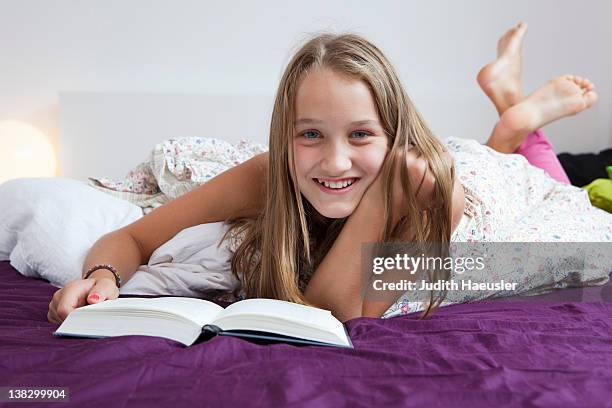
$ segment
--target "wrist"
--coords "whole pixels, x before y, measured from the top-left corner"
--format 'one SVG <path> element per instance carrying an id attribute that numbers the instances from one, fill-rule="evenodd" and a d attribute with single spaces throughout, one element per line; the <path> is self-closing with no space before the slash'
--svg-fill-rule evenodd
<path id="1" fill-rule="evenodd" d="M 112 271 L 105 269 L 99 269 L 88 275 L 87 279 L 92 278 L 100 279 L 102 278 L 106 278 L 111 279 L 114 283 L 115 281 L 115 276 Z"/>
<path id="2" fill-rule="evenodd" d="M 376 217 L 383 217 L 385 212 L 384 207 L 383 195 L 380 186 L 374 185 L 375 181 L 365 192 L 358 205 L 354 213 L 365 214 L 369 214 Z"/>
<path id="3" fill-rule="evenodd" d="M 380 224 L 383 229 L 386 220 L 387 214 L 385 207 L 385 202 L 381 188 L 375 189 L 372 188 L 367 190 L 354 213 L 358 213 L 358 217 L 367 217 Z M 391 216 L 392 225 L 396 225 L 405 214 L 403 206 L 399 206 L 397 202 L 402 200 L 392 200 L 390 209 L 392 212 Z M 397 190 L 394 194 L 398 195 Z"/>
<path id="4" fill-rule="evenodd" d="M 121 286 L 122 279 L 117 270 L 113 265 L 109 264 L 97 264 L 89 268 L 85 273 L 83 277 L 85 279 L 89 277 L 89 276 L 99 270 L 103 269 L 108 271 L 113 274 L 113 275 L 115 279 L 115 283 L 118 288 L 122 287 Z"/>
<path id="5" fill-rule="evenodd" d="M 359 235 L 366 239 L 364 242 L 377 241 L 381 238 L 385 225 L 385 213 L 384 204 L 380 198 L 373 195 L 366 197 L 365 194 L 355 210 L 350 216 L 347 222 L 356 227 Z"/>

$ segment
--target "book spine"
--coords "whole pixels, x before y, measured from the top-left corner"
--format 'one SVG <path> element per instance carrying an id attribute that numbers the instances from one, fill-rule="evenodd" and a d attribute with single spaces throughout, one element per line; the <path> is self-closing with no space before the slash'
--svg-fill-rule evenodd
<path id="1" fill-rule="evenodd" d="M 215 325 L 208 325 L 208 324 L 204 326 L 203 325 L 202 332 L 211 333 L 215 334 L 216 335 L 220 334 L 223 330 L 219 327 Z"/>

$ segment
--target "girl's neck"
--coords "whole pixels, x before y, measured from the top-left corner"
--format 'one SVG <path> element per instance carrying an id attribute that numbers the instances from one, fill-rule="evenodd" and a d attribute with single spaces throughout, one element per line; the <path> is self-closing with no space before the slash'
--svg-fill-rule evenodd
<path id="1" fill-rule="evenodd" d="M 307 218 L 313 225 L 313 227 L 326 227 L 330 225 L 335 219 L 328 218 L 320 214 L 312 205 L 309 201 L 302 196 L 303 204 Z"/>

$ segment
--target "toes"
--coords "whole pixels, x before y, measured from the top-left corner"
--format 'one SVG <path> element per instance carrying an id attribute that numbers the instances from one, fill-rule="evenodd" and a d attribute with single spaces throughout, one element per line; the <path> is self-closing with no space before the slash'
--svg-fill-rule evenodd
<path id="1" fill-rule="evenodd" d="M 589 80 L 585 78 L 581 78 L 580 85 L 584 92 L 591 90 L 593 87 L 593 85 Z"/>
<path id="2" fill-rule="evenodd" d="M 511 38 L 518 32 L 519 32 L 520 28 L 517 26 L 518 27 L 513 27 L 507 30 L 505 34 L 501 37 L 499 41 L 500 43 L 506 41 L 507 41 Z"/>
<path id="3" fill-rule="evenodd" d="M 596 92 L 594 91 L 588 91 L 583 95 L 586 105 L 587 108 L 590 107 L 594 104 L 595 104 L 598 98 L 598 96 Z"/>
<path id="4" fill-rule="evenodd" d="M 569 75 L 565 75 L 561 78 L 563 78 L 569 81 L 576 82 L 576 76 L 568 74 Z"/>
<path id="5" fill-rule="evenodd" d="M 574 82 L 585 92 L 590 91 L 594 89 L 594 84 L 587 78 L 582 77 L 578 76 L 572 76 Z"/>
<path id="6" fill-rule="evenodd" d="M 567 81 L 571 82 L 575 82 L 574 79 L 575 78 L 574 75 L 566 74 L 568 75 L 563 75 L 556 77 L 555 77 L 550 80 L 549 79 L 549 83 L 557 83 Z"/>
<path id="7" fill-rule="evenodd" d="M 573 82 L 576 84 L 584 91 L 587 85 L 586 81 L 585 83 L 585 78 L 578 76 L 573 76 Z"/>
<path id="8" fill-rule="evenodd" d="M 519 52 L 519 48 L 522 44 L 522 40 L 524 35 L 526 31 L 526 26 L 522 26 L 521 23 L 515 27 L 510 28 L 503 36 L 499 38 L 497 45 L 498 57 L 502 54 L 506 52 Z"/>

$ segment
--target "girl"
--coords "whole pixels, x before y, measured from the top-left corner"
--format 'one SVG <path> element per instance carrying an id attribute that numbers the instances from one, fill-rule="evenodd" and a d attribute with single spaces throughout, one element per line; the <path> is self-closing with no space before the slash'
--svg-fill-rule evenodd
<path id="1" fill-rule="evenodd" d="M 76 307 L 117 297 L 120 280 L 127 281 L 140 264 L 145 264 L 155 249 L 185 228 L 200 224 L 228 220 L 232 225 L 224 238 L 241 237 L 231 261 L 233 273 L 241 280 L 246 297 L 268 297 L 309 304 L 330 310 L 342 321 L 359 316 L 380 316 L 390 305 L 386 302 L 371 302 L 361 300 L 360 250 L 362 242 L 405 240 L 447 243 L 467 236 L 463 230 L 470 226 L 463 215 L 480 196 L 488 197 L 486 191 L 461 186 L 449 153 L 428 128 L 404 91 L 392 66 L 378 48 L 359 36 L 322 34 L 307 42 L 290 61 L 280 83 L 272 115 L 268 153 L 252 158 L 119 230 L 101 237 L 90 251 L 83 265 L 84 279 L 72 281 L 54 294 L 49 306 L 48 320 L 59 323 Z M 500 39 L 498 59 L 483 69 L 478 80 L 502 116 L 489 140 L 489 146 L 508 153 L 518 147 L 534 161 L 554 152 L 541 149 L 531 140 L 544 137 L 540 133 L 529 135 L 545 124 L 589 107 L 597 99 L 591 83 L 584 79 L 569 76 L 557 78 L 523 100 L 520 83 L 520 47 L 526 26 L 520 25 Z M 546 169 L 553 174 L 559 170 L 554 165 Z"/>

